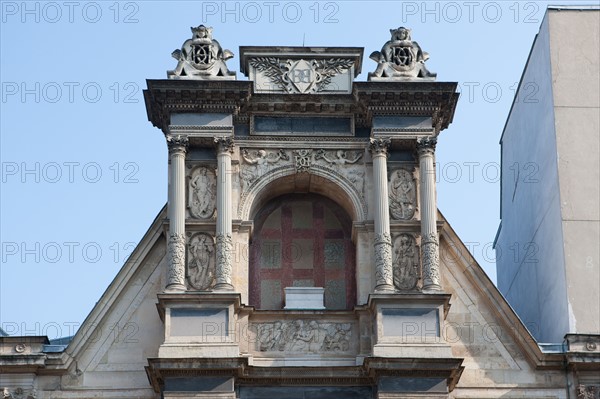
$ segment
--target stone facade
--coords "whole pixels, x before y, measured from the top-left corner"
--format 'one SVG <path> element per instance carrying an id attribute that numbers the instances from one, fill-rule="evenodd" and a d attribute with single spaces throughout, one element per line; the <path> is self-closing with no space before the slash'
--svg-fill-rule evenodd
<path id="1" fill-rule="evenodd" d="M 235 81 L 225 62 L 234 55 L 214 41 L 211 28 L 200 26 L 174 55 L 179 64 L 164 80 L 149 80 L 145 96 L 150 121 L 165 134 L 169 151 L 169 201 L 75 336 L 66 346 L 51 345 L 45 337 L 0 337 L 0 371 L 5 398 L 257 398 L 468 398 L 517 397 L 564 398 L 567 388 L 581 396 L 596 394 L 591 370 L 598 370 L 599 336 L 572 336 L 559 351 L 544 350 L 537 344 L 437 209 L 434 172 L 436 138 L 452 121 L 458 98 L 456 82 L 438 82 L 424 64 L 428 57 L 405 28 L 393 29 L 391 40 L 371 56 L 378 64 L 367 82 L 354 82 L 361 69 L 362 48 L 310 48 L 240 47 L 241 70 L 250 80 Z"/>

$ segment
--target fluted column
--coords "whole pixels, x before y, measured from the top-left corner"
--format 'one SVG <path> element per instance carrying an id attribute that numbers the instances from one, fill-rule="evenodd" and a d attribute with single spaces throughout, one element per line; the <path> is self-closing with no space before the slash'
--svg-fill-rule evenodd
<path id="1" fill-rule="evenodd" d="M 419 156 L 420 176 L 421 216 L 421 232 L 422 238 L 421 247 L 423 267 L 423 290 L 441 290 L 440 274 L 439 267 L 439 242 L 437 228 L 437 208 L 435 178 L 434 153 L 435 153 L 436 138 L 432 137 L 427 137 L 417 140 L 417 148 Z"/>
<path id="2" fill-rule="evenodd" d="M 231 172 L 231 155 L 233 151 L 233 139 L 230 137 L 216 137 L 218 171 L 217 182 L 217 210 L 216 241 L 216 284 L 213 290 L 228 291 L 233 291 L 232 278 L 232 221 L 231 198 L 232 193 Z"/>
<path id="3" fill-rule="evenodd" d="M 185 291 L 185 245 L 185 161 L 188 142 L 188 138 L 184 136 L 168 135 L 166 138 L 169 151 L 170 166 L 169 171 L 168 213 L 169 223 L 168 252 L 168 270 L 166 290 L 171 291 Z"/>
<path id="4" fill-rule="evenodd" d="M 375 272 L 376 280 L 375 291 L 393 291 L 392 252 L 392 247 L 390 231 L 388 193 L 387 168 L 387 155 L 390 142 L 390 138 L 372 138 L 370 141 L 370 150 L 372 154 L 373 163 L 374 189 L 374 222 L 375 236 L 374 240 L 375 262 Z"/>

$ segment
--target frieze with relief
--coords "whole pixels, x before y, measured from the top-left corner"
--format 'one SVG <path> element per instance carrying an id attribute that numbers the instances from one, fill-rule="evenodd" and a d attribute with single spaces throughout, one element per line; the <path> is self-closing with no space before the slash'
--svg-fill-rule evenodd
<path id="1" fill-rule="evenodd" d="M 291 321 L 279 321 L 264 323 L 257 323 L 252 325 L 255 330 L 257 335 L 256 342 L 256 350 L 262 352 L 310 353 L 342 353 L 350 351 L 352 335 L 352 323 L 344 323 L 322 322 L 314 320 L 306 320 L 298 319 Z"/>

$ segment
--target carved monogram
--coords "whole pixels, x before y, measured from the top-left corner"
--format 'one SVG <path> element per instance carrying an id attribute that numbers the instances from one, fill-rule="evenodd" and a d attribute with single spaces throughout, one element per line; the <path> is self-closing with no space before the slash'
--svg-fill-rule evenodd
<path id="1" fill-rule="evenodd" d="M 344 352 L 349 352 L 352 333 L 352 325 L 349 323 L 339 323 L 319 322 L 315 320 L 303 320 L 299 319 L 292 321 L 277 321 L 270 323 L 260 323 L 254 324 L 257 334 L 257 345 L 256 349 L 263 352 L 329 353 Z"/>
<path id="2" fill-rule="evenodd" d="M 294 150 L 295 167 L 297 172 L 306 172 L 309 170 L 312 163 L 312 150 L 307 149 Z"/>
<path id="3" fill-rule="evenodd" d="M 214 171 L 206 167 L 199 167 L 192 172 L 188 192 L 188 204 L 192 217 L 200 219 L 207 219 L 212 218 L 215 212 L 216 196 L 216 177 Z"/>
<path id="4" fill-rule="evenodd" d="M 167 72 L 168 79 L 235 79 L 235 73 L 228 70 L 226 63 L 228 59 L 233 58 L 233 52 L 222 48 L 217 40 L 212 39 L 212 27 L 201 26 L 191 28 L 192 34 L 192 38 L 185 41 L 182 46 L 181 50 L 178 49 L 172 52 L 172 57 L 179 61 L 175 69 Z"/>
<path id="5" fill-rule="evenodd" d="M 373 52 L 369 57 L 377 63 L 377 68 L 374 73 L 369 73 L 369 79 L 374 78 L 418 78 L 431 80 L 435 80 L 436 74 L 428 71 L 425 64 L 429 57 L 428 53 L 423 51 L 417 42 L 411 40 L 410 29 L 402 27 L 390 30 L 391 36 L 391 40 L 387 41 L 381 50 Z"/>
<path id="6" fill-rule="evenodd" d="M 262 73 L 275 85 L 286 92 L 291 93 L 316 93 L 327 89 L 331 82 L 332 77 L 352 67 L 355 61 L 347 59 L 309 60 L 287 60 L 283 61 L 277 58 L 271 57 L 258 57 L 249 60 L 250 65 Z"/>

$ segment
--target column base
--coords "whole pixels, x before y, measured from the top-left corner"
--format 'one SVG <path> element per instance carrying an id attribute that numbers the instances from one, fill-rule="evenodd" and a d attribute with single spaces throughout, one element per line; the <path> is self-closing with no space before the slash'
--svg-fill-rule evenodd
<path id="1" fill-rule="evenodd" d="M 187 289 L 185 285 L 181 284 L 170 284 L 172 285 L 168 285 L 164 290 L 164 292 L 168 293 L 171 292 L 185 292 Z"/>
<path id="2" fill-rule="evenodd" d="M 213 288 L 213 291 L 234 291 L 234 287 L 231 284 L 227 283 L 218 283 L 220 284 L 216 284 Z"/>
<path id="3" fill-rule="evenodd" d="M 422 290 L 424 293 L 431 292 L 435 292 L 437 293 L 442 291 L 442 289 L 440 285 L 436 284 L 429 284 L 423 286 Z"/>
<path id="4" fill-rule="evenodd" d="M 395 292 L 395 289 L 393 285 L 387 284 L 381 284 L 377 286 L 376 286 L 374 290 L 376 292 Z"/>

